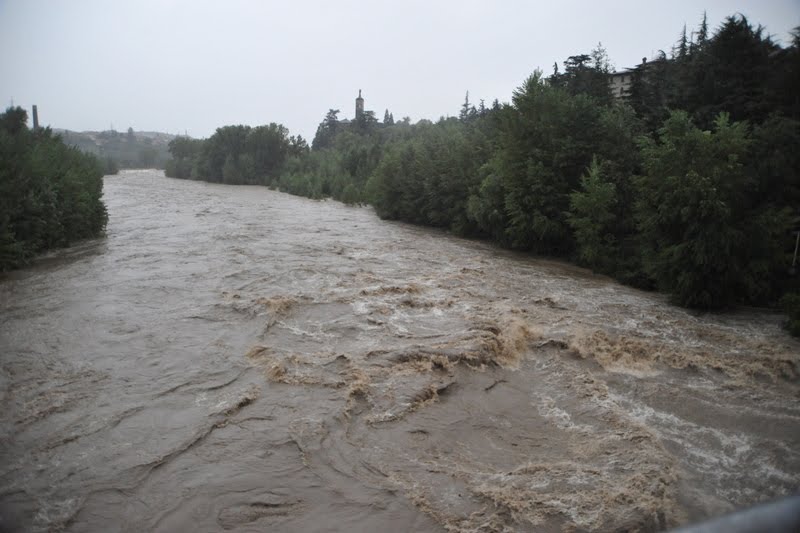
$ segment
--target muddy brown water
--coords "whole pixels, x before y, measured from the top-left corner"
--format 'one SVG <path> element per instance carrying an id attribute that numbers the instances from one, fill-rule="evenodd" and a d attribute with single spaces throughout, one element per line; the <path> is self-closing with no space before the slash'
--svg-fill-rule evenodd
<path id="1" fill-rule="evenodd" d="M 800 344 L 780 330 L 781 316 L 749 310 L 720 315 L 700 315 L 668 305 L 662 296 L 640 292 L 568 265 L 541 260 L 427 229 L 378 220 L 371 209 L 298 198 L 257 187 L 234 187 L 168 179 L 156 171 L 136 171 L 105 178 L 105 197 L 110 215 L 107 237 L 56 252 L 0 281 L 0 499 L 0 529 L 11 531 L 527 531 L 664 529 L 790 493 L 800 488 Z"/>

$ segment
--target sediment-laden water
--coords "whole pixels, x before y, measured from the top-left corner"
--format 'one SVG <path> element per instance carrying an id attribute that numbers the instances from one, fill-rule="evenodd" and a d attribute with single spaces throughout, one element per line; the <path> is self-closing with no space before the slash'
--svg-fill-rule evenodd
<path id="1" fill-rule="evenodd" d="M 167 179 L 153 170 L 105 178 L 105 196 L 110 215 L 107 237 L 55 253 L 0 281 L 0 531 L 527 531 L 663 529 L 790 493 L 800 488 L 800 344 L 780 330 L 781 316 L 751 311 L 720 315 L 697 314 L 668 305 L 662 296 L 640 292 L 567 265 L 537 259 L 422 228 L 380 221 L 370 209 L 297 198 L 256 187 L 233 187 Z"/>

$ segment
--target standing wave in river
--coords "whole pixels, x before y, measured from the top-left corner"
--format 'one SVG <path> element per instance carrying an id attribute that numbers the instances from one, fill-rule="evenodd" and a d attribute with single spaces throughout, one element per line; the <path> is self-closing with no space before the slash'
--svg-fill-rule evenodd
<path id="1" fill-rule="evenodd" d="M 234 187 L 168 179 L 156 171 L 135 171 L 104 179 L 109 236 L 52 254 L 0 282 L 1 415 L 0 529 L 46 531 L 305 530 L 477 531 L 660 530 L 788 494 L 800 487 L 800 344 L 780 330 L 781 316 L 749 310 L 719 315 L 697 314 L 668 305 L 663 297 L 625 287 L 576 267 L 522 255 L 426 229 L 378 220 L 370 209 L 296 198 L 257 187 Z"/>

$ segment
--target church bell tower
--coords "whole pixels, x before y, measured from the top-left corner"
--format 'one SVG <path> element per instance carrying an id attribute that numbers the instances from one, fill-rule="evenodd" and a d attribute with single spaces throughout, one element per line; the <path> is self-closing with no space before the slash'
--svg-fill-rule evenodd
<path id="1" fill-rule="evenodd" d="M 361 95 L 361 89 L 359 89 L 359 94 L 355 101 L 355 119 L 359 121 L 362 117 L 364 112 L 364 100 Z"/>

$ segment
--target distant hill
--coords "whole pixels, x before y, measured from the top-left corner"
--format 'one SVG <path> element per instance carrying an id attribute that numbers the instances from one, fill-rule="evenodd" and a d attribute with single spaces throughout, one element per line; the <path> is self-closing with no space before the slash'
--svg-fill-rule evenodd
<path id="1" fill-rule="evenodd" d="M 130 129 L 126 132 L 118 132 L 113 130 L 76 132 L 62 129 L 52 130 L 61 136 L 65 144 L 76 147 L 83 151 L 94 154 L 102 160 L 112 160 L 119 168 L 164 168 L 166 162 L 170 157 L 168 150 L 168 144 L 176 135 L 158 132 L 134 131 Z"/>

